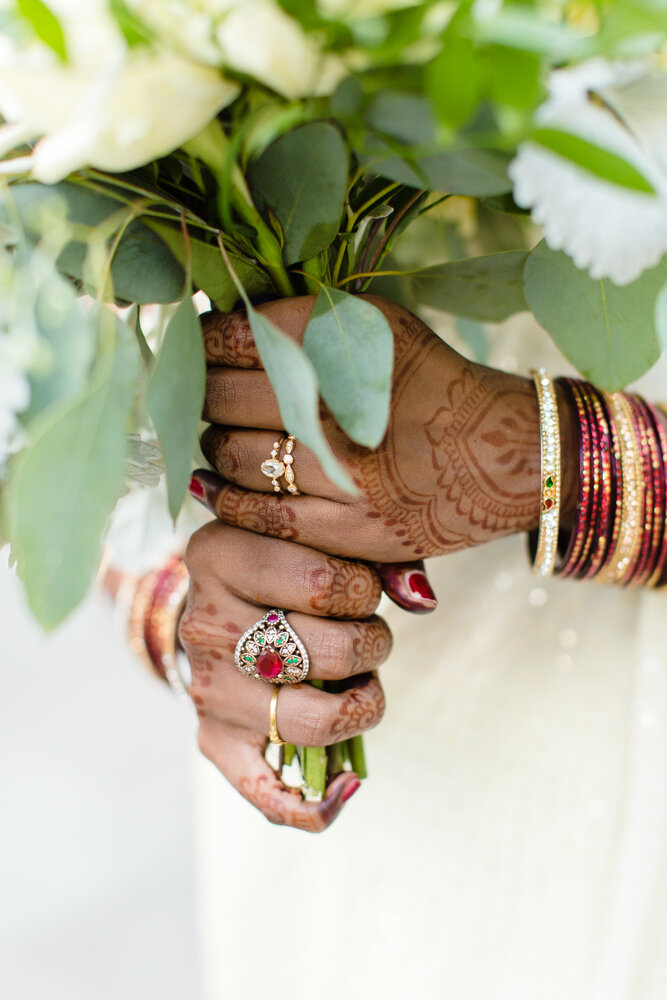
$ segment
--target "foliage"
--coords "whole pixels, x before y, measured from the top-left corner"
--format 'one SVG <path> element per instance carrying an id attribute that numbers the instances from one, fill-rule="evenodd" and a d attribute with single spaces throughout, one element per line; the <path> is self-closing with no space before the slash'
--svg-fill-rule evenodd
<path id="1" fill-rule="evenodd" d="M 86 134 L 84 161 L 60 170 L 52 152 L 62 126 L 15 122 L 0 130 L 0 146 L 14 149 L 1 165 L 7 177 L 0 217 L 0 251 L 5 298 L 0 336 L 13 345 L 29 334 L 37 345 L 23 365 L 32 389 L 2 491 L 2 522 L 37 618 L 50 628 L 81 599 L 94 572 L 104 523 L 122 489 L 129 433 L 161 441 L 172 516 L 182 501 L 194 451 L 204 383 L 203 355 L 191 294 L 203 291 L 221 311 L 245 305 L 264 366 L 276 391 L 285 427 L 315 452 L 331 479 L 354 490 L 326 442 L 319 419 L 320 395 L 349 437 L 370 449 L 380 444 L 387 424 L 393 355 L 392 335 L 380 310 L 355 292 L 390 293 L 417 311 L 425 305 L 457 316 L 461 333 L 482 356 L 490 333 L 482 326 L 528 308 L 579 370 L 605 388 L 616 389 L 652 365 L 667 334 L 664 262 L 623 287 L 592 278 L 563 253 L 542 243 L 521 207 L 512 174 L 516 150 L 531 145 L 618 201 L 665 213 L 667 182 L 636 155 L 629 140 L 607 144 L 602 132 L 585 136 L 539 117 L 554 71 L 575 73 L 597 58 L 606 66 L 641 64 L 652 87 L 662 72 L 657 54 L 667 38 L 667 16 L 652 0 L 508 3 L 336 3 L 331 0 L 290 0 L 264 5 L 289 39 L 289 59 L 274 47 L 270 26 L 256 28 L 251 44 L 258 61 L 252 68 L 211 14 L 210 31 L 192 39 L 189 22 L 168 21 L 179 5 L 150 5 L 158 20 L 142 19 L 143 5 L 113 2 L 106 13 L 130 69 L 138 58 L 154 59 L 157 73 L 171 57 L 188 101 L 201 85 L 214 110 L 187 133 L 188 106 L 176 110 L 180 131 L 171 133 L 159 111 L 146 99 L 146 156 L 128 167 L 120 124 L 134 120 L 133 93 L 122 78 L 103 130 L 101 115 L 68 121 L 69 137 Z M 25 45 L 46 48 L 44 87 L 69 63 L 70 26 L 40 0 L 20 0 L 6 28 L 20 55 Z M 317 296 L 303 349 L 270 324 L 254 306 L 269 297 L 307 293 Z M 167 306 L 171 321 L 146 343 L 139 309 L 125 324 L 118 309 L 157 303 Z M 624 83 L 603 92 L 628 135 Z M 251 17 L 253 4 L 231 4 L 234 16 Z M 7 66 L 7 87 L 20 83 L 13 64 Z M 645 136 L 662 120 L 641 121 Z"/>

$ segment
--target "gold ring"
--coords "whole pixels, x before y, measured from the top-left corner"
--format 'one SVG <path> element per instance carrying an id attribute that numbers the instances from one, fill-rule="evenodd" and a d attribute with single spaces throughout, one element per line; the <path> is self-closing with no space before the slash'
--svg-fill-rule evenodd
<path id="1" fill-rule="evenodd" d="M 283 492 L 282 488 L 278 481 L 286 472 L 286 467 L 283 461 L 279 457 L 280 450 L 285 439 L 281 437 L 274 443 L 270 458 L 261 463 L 261 470 L 264 475 L 271 479 L 273 487 L 275 492 Z"/>
<path id="2" fill-rule="evenodd" d="M 281 460 L 284 470 L 283 475 L 287 483 L 287 491 L 293 495 L 299 495 L 300 493 L 295 480 L 295 476 L 293 464 L 293 451 L 296 441 L 294 435 L 288 435 L 285 441 L 284 453 Z"/>
<path id="3" fill-rule="evenodd" d="M 278 684 L 274 685 L 270 705 L 270 721 L 269 738 L 270 742 L 276 745 L 284 745 L 285 741 L 279 736 L 277 725 L 277 708 L 278 696 L 282 687 Z"/>

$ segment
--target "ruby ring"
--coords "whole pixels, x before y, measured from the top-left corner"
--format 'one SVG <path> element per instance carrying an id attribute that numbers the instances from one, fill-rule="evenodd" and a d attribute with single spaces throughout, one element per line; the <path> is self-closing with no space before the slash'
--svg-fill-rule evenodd
<path id="1" fill-rule="evenodd" d="M 247 676 L 277 684 L 296 684 L 306 679 L 309 668 L 309 659 L 308 654 L 301 640 L 288 623 L 282 610 L 272 609 L 241 636 L 235 651 L 235 663 L 239 670 Z"/>

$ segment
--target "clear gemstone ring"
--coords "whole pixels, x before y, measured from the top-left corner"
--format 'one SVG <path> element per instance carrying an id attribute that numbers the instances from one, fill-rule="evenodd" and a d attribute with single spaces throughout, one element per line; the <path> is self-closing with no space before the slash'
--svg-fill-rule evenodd
<path id="1" fill-rule="evenodd" d="M 306 679 L 309 668 L 309 659 L 308 654 L 300 638 L 287 622 L 284 610 L 272 609 L 242 635 L 235 649 L 235 663 L 238 669 L 247 676 L 277 684 L 296 684 Z"/>

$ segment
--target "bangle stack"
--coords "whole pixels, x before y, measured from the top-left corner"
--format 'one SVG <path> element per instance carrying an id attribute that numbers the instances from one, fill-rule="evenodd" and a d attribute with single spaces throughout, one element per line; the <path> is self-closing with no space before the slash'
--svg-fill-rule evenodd
<path id="1" fill-rule="evenodd" d="M 130 645 L 132 649 L 155 675 L 169 684 L 175 694 L 181 696 L 187 693 L 187 686 L 178 669 L 177 645 L 177 625 L 187 597 L 189 578 L 182 556 L 172 556 L 163 567 L 144 576 L 137 583 L 129 614 L 128 629 Z"/>
<path id="2" fill-rule="evenodd" d="M 586 382 L 565 378 L 558 381 L 577 415 L 579 443 L 579 492 L 574 524 L 569 537 L 557 539 L 552 560 L 549 545 L 541 549 L 538 541 L 535 562 L 536 572 L 626 586 L 660 586 L 667 581 L 667 436 L 657 410 L 640 397 L 626 393 L 605 394 Z M 542 490 L 539 538 L 546 532 L 558 534 L 558 502 L 553 517 L 545 506 L 545 450 L 557 424 L 544 409 L 540 394 L 549 384 L 548 376 L 541 372 L 535 376 L 540 412 L 542 452 Z"/>

